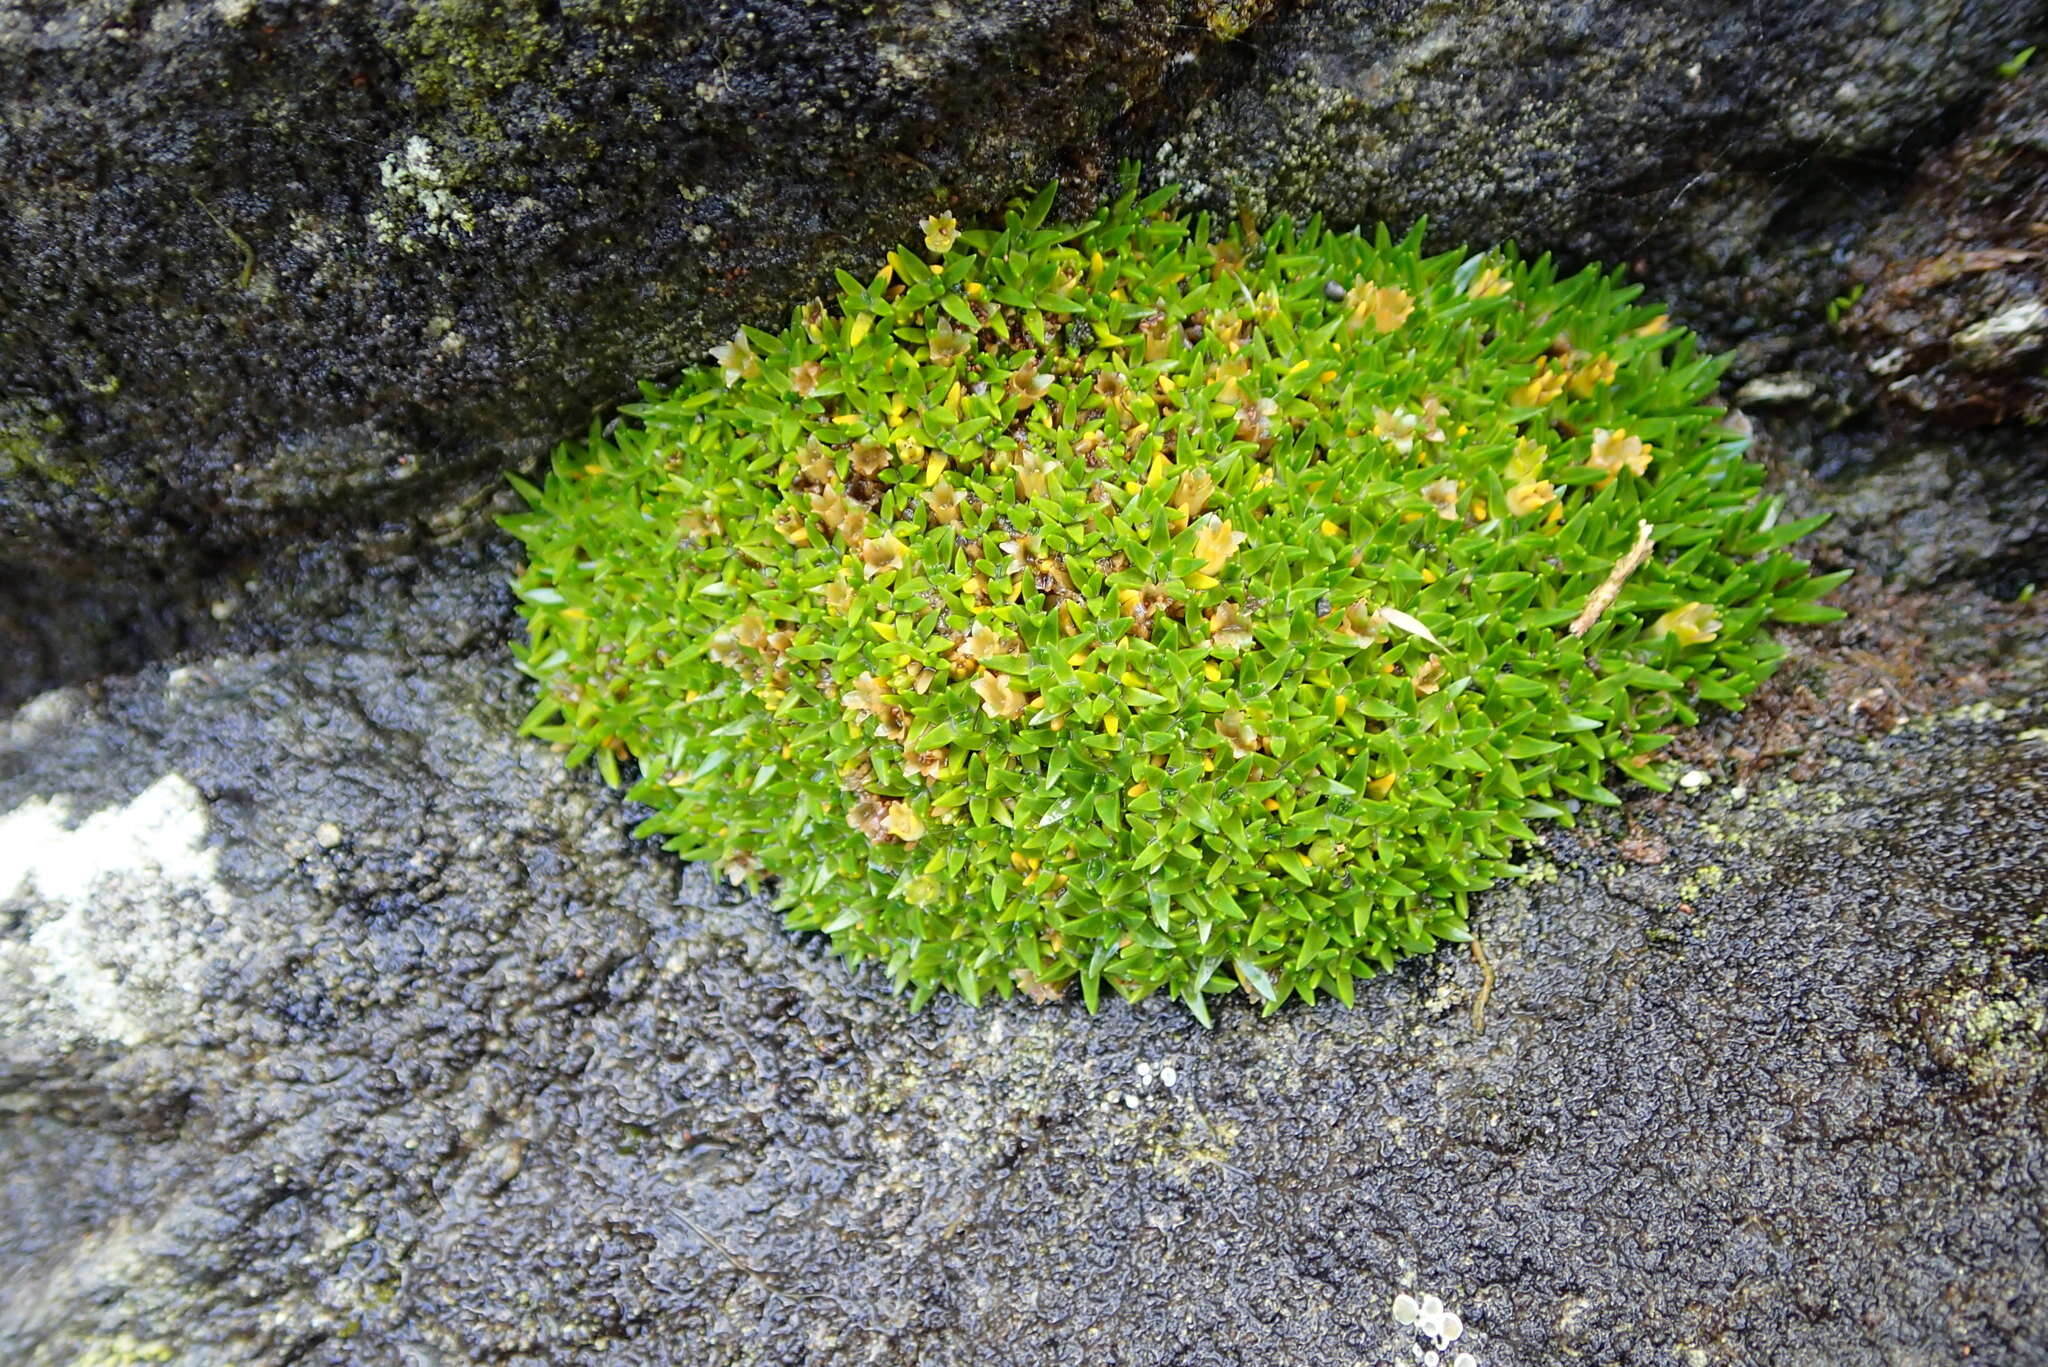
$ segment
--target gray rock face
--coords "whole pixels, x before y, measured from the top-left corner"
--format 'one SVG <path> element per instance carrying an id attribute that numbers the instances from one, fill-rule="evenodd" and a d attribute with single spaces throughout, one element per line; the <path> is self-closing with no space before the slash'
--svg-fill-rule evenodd
<path id="1" fill-rule="evenodd" d="M 1424 215 L 1450 242 L 1510 239 L 1606 260 L 1681 260 L 1694 251 L 1728 260 L 1751 249 L 1777 214 L 1835 178 L 1875 164 L 1891 170 L 1902 149 L 1998 80 L 1995 68 L 2025 42 L 2043 7 L 1981 0 L 1952 4 L 1753 0 L 1730 5 L 1592 4 L 1504 0 L 1457 6 L 1327 0 L 1264 26 L 1255 74 L 1196 108 L 1158 168 L 1211 196 L 1248 203 L 1256 212 L 1320 213 L 1338 222 L 1411 222 Z"/>
<path id="2" fill-rule="evenodd" d="M 118 673 L 0 714 L 0 1362 L 28 1364 L 1307 1364 L 1418 1361 L 1394 1296 L 1441 1297 L 1479 1364 L 2028 1363 L 2048 1358 L 2041 1187 L 2048 1117 L 2048 618 L 2021 590 L 2048 577 L 2039 440 L 1996 425 L 1963 442 L 1896 440 L 1858 417 L 1869 378 L 1820 319 L 1857 242 L 1939 242 L 1947 219 L 1895 194 L 1915 143 L 1950 132 L 2043 11 L 2039 3 L 1646 6 L 1131 3 L 950 6 L 34 3 L 0 8 L 0 708 L 59 680 Z M 1062 169 L 1087 197 L 1119 148 L 1155 153 L 1211 201 L 1361 218 L 1430 215 L 1447 233 L 1640 259 L 1725 343 L 1792 512 L 1838 514 L 1808 545 L 1824 568 L 1853 567 L 1847 623 L 1802 633 L 1777 684 L 1676 747 L 1704 785 L 1548 834 L 1527 882 L 1480 899 L 1484 956 L 1437 953 L 1367 986 L 1356 1010 L 1227 1011 L 1205 1032 L 1171 1004 L 904 1008 L 751 901 L 630 837 L 627 805 L 514 732 L 528 693 L 505 656 L 511 547 L 475 529 L 501 464 L 547 444 L 741 320 L 771 321 L 839 262 L 860 266 L 944 197 L 966 216 Z M 1955 165 L 2004 165 L 1980 136 Z"/>
<path id="3" fill-rule="evenodd" d="M 0 387 L 0 558 L 126 579 L 138 564 L 192 571 L 273 542 L 397 522 L 418 530 L 464 521 L 477 491 L 632 393 L 632 383 L 695 361 L 737 322 L 774 323 L 841 265 L 864 270 L 938 205 L 972 220 L 1015 192 L 1062 173 L 1087 203 L 1122 150 L 1220 204 L 1404 223 L 1427 213 L 1446 234 L 1722 270 L 1819 185 L 1896 172 L 1897 152 L 1984 91 L 2043 11 L 2039 0 L 1620 6 L 1501 0 L 1473 7 L 1327 2 L 1273 12 L 1265 0 L 1041 0 L 1001 6 L 633 3 L 419 0 L 308 8 L 267 0 L 209 3 L 0 3 Z"/>
<path id="4" fill-rule="evenodd" d="M 776 322 L 843 264 L 869 267 L 922 216 L 952 202 L 969 217 L 1050 176 L 1067 152 L 1101 151 L 1109 124 L 1152 93 L 1170 63 L 1211 39 L 1200 0 L 1102 5 L 1046 0 L 990 6 L 764 2 L 740 5 L 452 0 L 311 6 L 252 0 L 209 3 L 0 3 L 0 517 L 0 558 L 101 568 L 107 560 L 190 567 L 265 539 L 386 519 L 460 519 L 467 495 L 633 394 L 633 383 L 692 362 L 739 321 Z"/>
<path id="5" fill-rule="evenodd" d="M 919 1016 L 778 925 L 776 914 L 629 838 L 622 802 L 512 734 L 525 692 L 492 643 L 513 624 L 487 565 L 457 564 L 330 631 L 354 641 L 200 661 L 22 708 L 0 746 L 0 1357 L 10 1362 L 585 1363 L 1302 1363 L 1385 1361 L 1415 1338 L 1388 1315 L 1398 1290 L 1437 1294 L 1465 1323 L 1458 1344 L 1487 1364 L 1729 1362 L 2028 1361 L 2048 1344 L 2038 1173 L 2048 1094 L 2048 647 L 2040 615 L 1951 604 L 1911 647 L 1949 701 L 1885 734 L 1857 687 L 1884 614 L 1797 666 L 1748 719 L 1692 743 L 1710 787 L 1549 837 L 1534 882 L 1483 899 L 1485 961 L 1441 953 L 1367 986 L 1355 1010 L 1227 1011 L 1208 1033 L 1171 1005 L 937 1007 Z M 1741 774 L 1805 706 L 1807 783 Z"/>

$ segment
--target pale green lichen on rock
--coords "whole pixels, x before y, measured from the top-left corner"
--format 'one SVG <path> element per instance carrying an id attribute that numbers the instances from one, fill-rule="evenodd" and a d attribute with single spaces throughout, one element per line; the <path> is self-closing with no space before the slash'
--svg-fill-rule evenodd
<path id="1" fill-rule="evenodd" d="M 57 441 L 64 432 L 64 421 L 42 404 L 26 401 L 0 402 L 0 478 L 29 474 L 39 475 L 61 485 L 71 485 L 82 472 L 57 455 Z"/>
<path id="2" fill-rule="evenodd" d="M 1239 988 L 1268 1005 L 1330 993 L 1465 931 L 1466 895 L 1514 871 L 1513 847 L 1584 802 L 1614 803 L 1607 767 L 1663 788 L 1655 754 L 1702 702 L 1736 707 L 1783 654 L 1763 625 L 1835 616 L 1815 601 L 1834 584 L 1782 551 L 1813 524 L 1783 523 L 1710 394 L 1719 367 L 1615 278 L 1592 269 L 1566 279 L 1509 251 L 1424 255 L 1419 230 L 1401 241 L 1279 221 L 1252 239 L 1129 191 L 1081 227 L 1044 226 L 1050 191 L 988 231 L 936 217 L 869 282 L 841 273 L 838 299 L 804 305 L 781 334 L 745 329 L 670 392 L 653 389 L 614 431 L 557 452 L 551 477 L 505 525 L 524 542 L 522 667 L 542 684 L 525 729 L 599 769 L 655 810 L 641 829 L 741 880 L 775 875 L 791 927 L 824 931 L 849 960 L 879 960 L 899 987 L 966 996 L 1169 992 L 1207 1020 L 1206 997 Z"/>
<path id="3" fill-rule="evenodd" d="M 430 100 L 467 108 L 480 108 L 488 98 L 526 78 L 545 59 L 552 44 L 550 31 L 535 0 L 427 0 L 392 42 L 422 96 Z"/>

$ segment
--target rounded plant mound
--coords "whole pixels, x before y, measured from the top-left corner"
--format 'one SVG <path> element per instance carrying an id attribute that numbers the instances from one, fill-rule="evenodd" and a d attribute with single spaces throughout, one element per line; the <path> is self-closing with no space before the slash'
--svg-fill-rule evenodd
<path id="1" fill-rule="evenodd" d="M 531 632 L 518 657 L 543 691 L 525 726 L 618 782 L 631 761 L 648 832 L 739 880 L 773 874 L 791 927 L 824 931 L 849 960 L 878 959 L 898 985 L 965 996 L 1170 992 L 1207 1020 L 1206 997 L 1239 987 L 1269 1005 L 1331 992 L 1465 930 L 1465 895 L 1505 875 L 1531 821 L 1613 801 L 1607 768 L 1661 788 L 1655 753 L 1702 702 L 1736 706 L 1780 657 L 1763 624 L 1834 616 L 1814 600 L 1834 584 L 1781 551 L 1808 526 L 1781 523 L 1724 412 L 1704 405 L 1718 367 L 1618 281 L 1593 269 L 1564 280 L 1508 251 L 1424 256 L 1420 244 L 1278 223 L 1256 238 L 1171 214 L 1168 193 L 1124 196 L 1083 227 L 1043 227 L 1050 190 L 990 232 L 936 218 L 868 284 L 841 273 L 838 300 L 804 306 L 779 336 L 748 329 L 610 433 L 558 452 L 545 489 L 519 483 L 533 510 L 505 520 L 529 551 L 518 591 Z"/>

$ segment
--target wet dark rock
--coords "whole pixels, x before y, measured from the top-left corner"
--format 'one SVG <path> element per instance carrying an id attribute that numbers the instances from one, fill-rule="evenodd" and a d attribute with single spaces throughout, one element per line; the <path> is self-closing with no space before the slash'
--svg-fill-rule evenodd
<path id="1" fill-rule="evenodd" d="M 1945 120 L 1998 82 L 1997 68 L 2041 24 L 2043 6 L 1975 0 L 1956 5 L 1760 0 L 1721 6 L 1581 5 L 1505 0 L 1453 7 L 1330 0 L 1292 12 L 1262 28 L 1250 76 L 1194 108 L 1158 168 L 1202 197 L 1258 212 L 1320 213 L 1341 223 L 1427 219 L 1447 242 L 1513 240 L 1582 258 L 1733 268 L 1831 198 L 1863 190 L 1873 167 L 1893 177 L 1910 165 L 1911 148 L 1939 141 Z"/>
<path id="2" fill-rule="evenodd" d="M 879 985 L 780 930 L 772 910 L 631 839 L 623 803 L 513 731 L 525 690 L 489 643 L 512 625 L 504 595 L 461 559 L 322 629 L 354 641 L 192 661 L 23 708 L 0 745 L 0 1358 L 33 1366 L 88 1360 L 525 1363 L 1383 1361 L 1403 1343 L 1387 1309 L 1402 1286 L 1443 1296 L 1482 1362 L 2027 1360 L 2048 1330 L 2038 1179 L 2047 1109 L 2048 625 L 2037 611 L 1950 605 L 1959 635 L 1913 618 L 1934 698 L 1873 722 L 1850 685 L 1859 640 L 1908 616 L 1866 609 L 1840 645 L 1805 650 L 1745 720 L 1718 723 L 1695 756 L 1711 785 L 1548 836 L 1531 882 L 1482 899 L 1489 992 L 1476 957 L 1446 951 L 1369 984 L 1355 1010 L 1228 1011 L 1205 1033 L 1172 1004 L 905 1009 Z M 1801 784 L 1740 748 L 1784 725 L 1813 771 Z M 423 656 L 421 618 L 471 646 Z"/>
<path id="3" fill-rule="evenodd" d="M 0 5 L 0 560 L 132 574 L 138 564 L 191 570 L 253 546 L 396 519 L 422 532 L 466 516 L 469 496 L 633 394 L 633 383 L 694 362 L 737 322 L 774 323 L 841 265 L 865 267 L 941 205 L 974 219 L 1059 170 L 1087 172 L 1116 120 L 1152 97 L 1172 62 L 1216 39 L 1204 0 L 1109 4 L 1040 0 L 998 6 L 813 4 L 782 0 L 740 5 L 452 0 L 309 6 L 269 0 Z M 1232 5 L 1240 26 L 1265 7 Z"/>
<path id="4" fill-rule="evenodd" d="M 1790 500 L 1798 513 L 1827 512 L 1833 519 L 1802 546 L 1802 553 L 1856 568 L 1896 589 L 1915 590 L 1970 579 L 2000 598 L 2009 598 L 2048 578 L 2048 482 L 2041 479 L 2038 447 L 2002 438 L 1967 443 L 1916 443 L 1879 465 L 1827 483 L 1802 482 Z"/>
<path id="5" fill-rule="evenodd" d="M 1980 95 L 2044 11 L 2040 0 L 1605 7 L 1502 0 L 1474 7 L 1044 0 L 985 9 L 768 3 L 740 6 L 395 0 L 312 10 L 267 0 L 196 3 L 0 5 L 0 255 L 0 561 L 126 579 L 146 565 L 180 580 L 317 536 L 411 540 L 471 521 L 497 477 L 631 396 L 634 380 L 671 374 L 740 322 L 774 323 L 840 266 L 865 267 L 941 203 L 970 221 L 1055 173 L 1085 206 L 1125 152 L 1222 207 L 1321 213 L 1340 224 L 1431 217 L 1441 235 L 1640 263 L 1725 345 L 1826 304 L 1853 233 Z"/>
<path id="6" fill-rule="evenodd" d="M 1034 4 L 991 10 L 827 6 L 94 4 L 0 4 L 0 709 L 0 800 L 0 1362 L 58 1364 L 1354 1363 L 1413 1359 L 1388 1310 L 1400 1288 L 1448 1301 L 1480 1363 L 2031 1362 L 2048 1358 L 2041 1177 L 2048 1154 L 2048 651 L 2048 486 L 2022 406 L 1963 438 L 1903 430 L 1866 363 L 1876 300 L 1943 346 L 1928 383 L 2013 396 L 2030 353 L 2021 262 L 1896 292 L 1947 238 L 2014 252 L 1988 225 L 2034 192 L 2019 139 L 2039 101 L 2013 82 L 1909 193 L 1911 165 L 1961 129 L 2044 8 L 1985 1 L 1700 7 Z M 944 191 L 967 217 L 1059 169 L 1085 202 L 1121 149 L 1153 153 L 1153 172 L 1187 177 L 1211 203 L 1405 221 L 1631 263 L 1721 348 L 1791 515 L 1833 512 L 1806 550 L 1851 579 L 1843 624 L 1798 632 L 1778 681 L 1672 746 L 1697 786 L 1546 834 L 1529 882 L 1480 899 L 1484 956 L 1439 952 L 1367 986 L 1356 1010 L 1226 1011 L 1207 1033 L 1171 1004 L 937 1006 L 917 1016 L 754 900 L 632 838 L 628 805 L 513 732 L 529 698 L 505 654 L 513 547 L 483 530 L 499 474 L 745 319 L 770 322 L 838 263 L 865 264 Z M 1826 316 L 1866 248 L 1879 274 L 1837 327 Z"/>
<path id="7" fill-rule="evenodd" d="M 1888 404 L 1898 411 L 1948 427 L 2048 421 L 2048 199 L 2048 70 L 2033 66 L 2003 83 L 1968 133 L 1927 163 L 1901 208 L 1878 224 L 1860 248 L 1855 273 L 1863 291 L 1843 318 L 1844 332 Z"/>

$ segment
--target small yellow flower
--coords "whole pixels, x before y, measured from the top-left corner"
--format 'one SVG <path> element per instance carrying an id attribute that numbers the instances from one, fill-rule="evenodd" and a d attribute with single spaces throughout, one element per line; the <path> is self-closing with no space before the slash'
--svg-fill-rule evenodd
<path id="1" fill-rule="evenodd" d="M 1013 460 L 1013 472 L 1017 499 L 1027 502 L 1048 494 L 1050 476 L 1059 469 L 1060 462 L 1043 458 L 1026 446 L 1018 450 Z"/>
<path id="2" fill-rule="evenodd" d="M 1242 649 L 1252 644 L 1254 639 L 1249 624 L 1242 615 L 1239 605 L 1234 601 L 1220 604 L 1209 615 L 1208 622 L 1212 638 L 1218 646 L 1228 649 Z"/>
<path id="3" fill-rule="evenodd" d="M 1230 522 L 1210 513 L 1198 524 L 1193 551 L 1202 560 L 1201 571 L 1212 576 L 1219 574 L 1235 552 L 1248 539 L 1245 533 L 1233 530 Z"/>
<path id="4" fill-rule="evenodd" d="M 802 516 L 792 510 L 786 510 L 775 515 L 773 522 L 776 528 L 792 545 L 801 546 L 808 545 L 810 534 Z"/>
<path id="5" fill-rule="evenodd" d="M 1417 432 L 1430 442 L 1441 443 L 1447 440 L 1440 421 L 1449 414 L 1449 409 L 1433 394 L 1424 396 L 1417 419 Z"/>
<path id="6" fill-rule="evenodd" d="M 760 374 L 759 362 L 743 329 L 736 329 L 732 341 L 712 348 L 710 354 L 719 367 L 725 385 L 731 387 L 743 379 L 752 378 Z"/>
<path id="7" fill-rule="evenodd" d="M 832 534 L 841 536 L 849 546 L 861 535 L 866 519 L 865 509 L 848 501 L 843 493 L 835 488 L 822 492 L 813 492 L 809 496 L 812 511 Z"/>
<path id="8" fill-rule="evenodd" d="M 1434 508 L 1439 519 L 1457 521 L 1460 515 L 1458 503 L 1460 484 L 1456 479 L 1442 478 L 1421 486 L 1419 492 Z"/>
<path id="9" fill-rule="evenodd" d="M 1342 634 L 1365 644 L 1370 644 L 1380 639 L 1384 628 L 1384 621 L 1373 605 L 1364 599 L 1359 599 L 1350 605 L 1339 615 L 1336 629 Z"/>
<path id="10" fill-rule="evenodd" d="M 1106 411 L 1112 411 L 1120 415 L 1127 415 L 1131 391 L 1128 381 L 1121 373 L 1111 370 L 1106 370 L 1098 375 L 1093 393 L 1101 400 L 1101 407 Z"/>
<path id="11" fill-rule="evenodd" d="M 891 531 L 878 538 L 871 538 L 864 543 L 861 550 L 861 557 L 867 578 L 872 579 L 879 575 L 901 569 L 907 561 L 909 547 Z"/>
<path id="12" fill-rule="evenodd" d="M 1473 281 L 1466 292 L 1469 300 L 1480 300 L 1498 297 L 1507 294 L 1513 287 L 1512 281 L 1506 279 L 1497 266 L 1487 266 Z"/>
<path id="13" fill-rule="evenodd" d="M 927 831 L 924 823 L 908 803 L 901 802 L 888 803 L 889 809 L 884 821 L 884 827 L 889 834 L 906 843 L 915 843 Z"/>
<path id="14" fill-rule="evenodd" d="M 1215 396 L 1219 401 L 1233 405 L 1241 402 L 1244 396 L 1238 382 L 1249 372 L 1249 362 L 1242 358 L 1232 357 L 1223 360 L 1211 368 L 1209 379 L 1218 385 Z"/>
<path id="15" fill-rule="evenodd" d="M 814 440 L 808 444 L 803 453 L 805 457 L 798 469 L 799 480 L 803 483 L 820 488 L 828 487 L 836 483 L 838 478 L 832 453 Z"/>
<path id="16" fill-rule="evenodd" d="M 1010 645 L 984 623 L 976 623 L 954 653 L 977 663 L 1010 652 Z"/>
<path id="17" fill-rule="evenodd" d="M 1224 712 L 1217 717 L 1214 723 L 1217 732 L 1229 745 L 1235 755 L 1240 757 L 1259 752 L 1262 743 L 1261 738 L 1242 711 L 1232 709 Z"/>
<path id="18" fill-rule="evenodd" d="M 1534 480 L 1541 472 L 1546 455 L 1543 445 L 1531 438 L 1524 436 L 1518 437 L 1505 468 L 1506 479 L 1512 483 L 1520 483 Z"/>
<path id="19" fill-rule="evenodd" d="M 1404 323 L 1414 310 L 1414 300 L 1406 291 L 1396 287 L 1382 287 L 1378 292 L 1373 309 L 1373 322 L 1376 331 L 1383 334 L 1394 331 Z"/>
<path id="20" fill-rule="evenodd" d="M 1563 392 L 1567 377 L 1563 371 L 1552 368 L 1550 357 L 1546 356 L 1538 359 L 1536 372 L 1526 383 L 1513 389 L 1509 395 L 1509 403 L 1516 407 L 1545 407 Z"/>
<path id="21" fill-rule="evenodd" d="M 1652 460 L 1652 448 L 1637 437 L 1629 435 L 1625 429 L 1595 429 L 1587 464 L 1610 473 L 1608 483 L 1624 468 L 1639 476 L 1645 473 Z"/>
<path id="22" fill-rule="evenodd" d="M 1418 697 L 1427 696 L 1439 690 L 1444 672 L 1444 667 L 1439 657 L 1433 654 L 1428 656 L 1424 664 L 1414 672 L 1411 682 Z"/>
<path id="23" fill-rule="evenodd" d="M 1350 309 L 1345 323 L 1350 330 L 1361 330 L 1369 321 L 1376 332 L 1383 334 L 1399 328 L 1413 312 L 1414 300 L 1404 289 L 1391 286 L 1384 287 L 1358 279 L 1346 294 L 1345 301 Z"/>
<path id="24" fill-rule="evenodd" d="M 935 524 L 950 524 L 959 520 L 962 495 L 942 478 L 923 495 Z"/>
<path id="25" fill-rule="evenodd" d="M 1545 479 L 1517 484 L 1507 491 L 1507 502 L 1510 513 L 1518 516 L 1537 511 L 1556 500 L 1557 495 L 1553 484 Z"/>
<path id="26" fill-rule="evenodd" d="M 1714 641 L 1723 623 L 1713 606 L 1698 602 L 1689 602 L 1677 608 L 1662 614 L 1653 625 L 1649 634 L 1652 639 L 1661 639 L 1668 635 L 1676 636 L 1681 647 Z"/>
<path id="27" fill-rule="evenodd" d="M 1140 322 L 1139 331 L 1144 340 L 1142 353 L 1145 364 L 1152 364 L 1167 359 L 1183 339 L 1180 328 L 1169 321 L 1163 313 L 1153 313 Z"/>
<path id="28" fill-rule="evenodd" d="M 1005 388 L 1008 393 L 1022 400 L 1026 408 L 1043 397 L 1053 384 L 1055 377 L 1049 374 L 1039 374 L 1036 355 L 1028 358 L 1006 381 Z"/>
<path id="29" fill-rule="evenodd" d="M 967 354 L 972 349 L 972 335 L 957 328 L 948 320 L 941 318 L 928 329 L 927 344 L 930 356 L 934 364 L 945 365 Z"/>
<path id="30" fill-rule="evenodd" d="M 847 824 L 875 844 L 882 844 L 890 835 L 887 825 L 890 803 L 870 795 L 862 795 L 847 812 Z"/>
<path id="31" fill-rule="evenodd" d="M 830 320 L 830 313 L 822 300 L 814 297 L 805 303 L 802 309 L 801 319 L 804 329 L 813 341 L 822 343 L 826 326 Z"/>
<path id="32" fill-rule="evenodd" d="M 984 672 L 976 676 L 971 686 L 981 699 L 983 711 L 992 718 L 1001 720 L 1014 719 L 1022 715 L 1031 696 L 1013 687 L 1007 678 L 996 673 Z"/>
<path id="33" fill-rule="evenodd" d="M 925 244 L 933 254 L 942 255 L 952 248 L 958 237 L 958 224 L 954 215 L 946 213 L 930 216 L 921 221 Z"/>
<path id="34" fill-rule="evenodd" d="M 1569 388 L 1574 396 L 1581 399 L 1590 399 L 1599 386 L 1613 383 L 1618 369 L 1612 358 L 1603 353 L 1572 373 L 1569 383 Z"/>
<path id="35" fill-rule="evenodd" d="M 1413 449 L 1419 423 L 1418 417 L 1399 408 L 1391 410 L 1375 406 L 1373 436 L 1389 443 L 1399 454 L 1409 454 Z"/>

